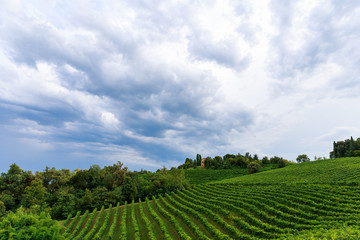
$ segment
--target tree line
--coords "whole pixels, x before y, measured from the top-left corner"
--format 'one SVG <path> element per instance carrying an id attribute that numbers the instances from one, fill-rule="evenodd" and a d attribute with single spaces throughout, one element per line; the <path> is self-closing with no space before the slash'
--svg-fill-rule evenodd
<path id="1" fill-rule="evenodd" d="M 346 140 L 342 141 L 333 142 L 333 151 L 330 152 L 330 158 L 334 158 L 351 157 L 359 157 L 360 155 L 360 138 L 357 138 L 356 142 L 351 135 L 351 138 Z"/>
<path id="2" fill-rule="evenodd" d="M 64 219 L 70 214 L 74 215 L 80 209 L 83 213 L 87 210 L 91 211 L 95 208 L 100 209 L 103 205 L 107 207 L 111 204 L 129 202 L 140 199 L 145 200 L 145 198 L 150 196 L 168 193 L 180 189 L 186 188 L 188 184 L 183 170 L 174 168 L 168 170 L 165 168 L 160 169 L 153 173 L 145 170 L 137 171 L 131 171 L 120 162 L 110 166 L 106 166 L 102 168 L 97 165 L 93 165 L 88 169 L 83 170 L 77 169 L 73 171 L 66 169 L 59 170 L 47 167 L 44 171 L 34 173 L 21 169 L 17 164 L 12 164 L 7 172 L 0 175 L 0 218 L 6 215 L 10 211 L 14 212 L 20 207 L 49 213 L 53 219 Z"/>
<path id="3" fill-rule="evenodd" d="M 276 164 L 279 168 L 284 167 L 288 164 L 293 163 L 281 157 L 276 156 L 269 158 L 266 156 L 260 159 L 257 154 L 252 155 L 248 152 L 243 155 L 239 153 L 235 155 L 233 154 L 227 154 L 222 157 L 220 156 L 216 156 L 213 158 L 208 156 L 204 160 L 204 167 L 207 169 L 229 169 L 238 167 L 241 168 L 248 168 L 250 173 L 257 172 L 263 165 L 268 164 Z M 193 167 L 194 168 L 201 166 L 201 161 L 203 159 L 199 153 L 194 160 L 190 158 L 186 158 L 184 163 L 179 166 L 178 165 L 178 169 L 185 169 Z"/>

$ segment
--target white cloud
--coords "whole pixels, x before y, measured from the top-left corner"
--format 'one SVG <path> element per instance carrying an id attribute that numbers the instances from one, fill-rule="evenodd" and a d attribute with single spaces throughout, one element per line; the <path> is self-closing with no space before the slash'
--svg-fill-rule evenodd
<path id="1" fill-rule="evenodd" d="M 360 89 L 358 62 L 360 55 L 357 45 L 360 39 L 358 15 L 360 7 L 356 2 L 343 3 L 341 7 L 336 2 L 320 1 L 229 1 L 200 2 L 193 1 L 127 2 L 110 1 L 106 3 L 77 1 L 66 3 L 57 1 L 46 3 L 19 1 L 4 1 L 0 3 L 0 67 L 2 74 L 0 81 L 0 111 L 7 126 L 17 127 L 20 137 L 63 144 L 70 142 L 81 149 L 84 142 L 98 143 L 100 151 L 90 154 L 93 159 L 110 145 L 108 159 L 129 155 L 129 163 L 149 164 L 153 167 L 174 161 L 174 156 L 193 155 L 199 152 L 208 155 L 248 151 L 281 155 L 281 150 L 292 157 L 297 151 L 324 151 L 326 147 L 317 136 L 330 136 L 334 128 L 338 132 L 356 131 L 353 124 L 360 115 L 356 108 L 344 109 L 343 104 L 353 104 L 360 99 L 357 93 Z M 338 117 L 321 124 L 318 113 L 328 116 L 339 112 L 354 122 Z M 165 150 L 169 159 L 156 153 L 154 145 Z M 315 139 L 311 147 L 306 143 L 305 139 Z M 134 153 L 144 146 L 143 155 Z"/>
<path id="2" fill-rule="evenodd" d="M 113 129 L 115 128 L 115 130 L 118 126 L 120 122 L 115 116 L 113 113 L 109 112 L 102 112 L 101 115 L 101 119 L 105 127 Z"/>

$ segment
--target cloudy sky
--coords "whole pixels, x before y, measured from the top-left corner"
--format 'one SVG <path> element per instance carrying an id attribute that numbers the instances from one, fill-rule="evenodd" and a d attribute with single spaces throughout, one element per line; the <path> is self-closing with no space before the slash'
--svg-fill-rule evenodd
<path id="1" fill-rule="evenodd" d="M 328 156 L 334 140 L 360 136 L 360 2 L 356 0 L 311 0 L 291 1 L 215 0 L 205 1 L 167 0 L 97 1 L 93 0 L 57 1 L 32 1 L 2 0 L 0 6 L 0 172 L 5 172 L 14 161 L 25 170 L 43 170 L 46 166 L 71 169 L 88 167 L 93 164 L 110 165 L 120 160 L 132 170 L 152 170 L 179 165 L 186 157 L 195 158 L 197 153 L 212 157 L 229 153 L 256 153 L 261 156 L 281 156 L 290 160 L 303 153 L 313 156 Z"/>

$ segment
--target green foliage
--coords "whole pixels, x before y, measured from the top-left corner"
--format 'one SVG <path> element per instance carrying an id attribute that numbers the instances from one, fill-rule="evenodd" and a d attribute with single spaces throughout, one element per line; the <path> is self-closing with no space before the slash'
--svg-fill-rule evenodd
<path id="1" fill-rule="evenodd" d="M 181 190 L 186 188 L 190 185 L 186 179 L 185 175 L 185 171 L 182 169 L 175 169 L 167 170 L 163 168 L 163 169 L 159 170 L 152 178 L 154 184 L 153 188 L 151 192 L 154 194 L 163 194 L 178 190 Z"/>
<path id="2" fill-rule="evenodd" d="M 346 157 L 359 156 L 359 154 L 358 150 L 360 150 L 360 138 L 358 138 L 355 142 L 352 136 L 350 139 L 347 139 L 343 141 L 333 142 L 333 151 L 330 152 L 330 158 L 339 158 Z"/>
<path id="3" fill-rule="evenodd" d="M 298 157 L 296 159 L 297 163 L 307 162 L 311 160 L 310 159 L 306 154 L 300 154 L 302 155 L 298 155 Z"/>
<path id="4" fill-rule="evenodd" d="M 281 158 L 278 162 L 278 167 L 281 168 L 282 168 L 286 166 L 286 162 L 282 159 Z"/>
<path id="5" fill-rule="evenodd" d="M 0 220 L 4 215 L 5 217 L 6 212 L 6 208 L 4 202 L 0 201 Z"/>
<path id="6" fill-rule="evenodd" d="M 229 169 L 209 170 L 201 168 L 196 168 L 198 169 L 194 169 L 186 170 L 185 173 L 186 179 L 188 180 L 190 184 L 201 184 L 208 183 L 213 181 L 217 181 L 223 179 L 231 178 L 247 174 L 248 173 L 246 169 L 239 168 Z"/>
<path id="7" fill-rule="evenodd" d="M 262 161 L 262 164 L 269 164 L 270 162 L 270 161 L 267 156 L 264 156 L 261 161 Z"/>
<path id="8" fill-rule="evenodd" d="M 1 194 L 0 195 L 0 201 L 4 203 L 4 205 L 7 210 L 11 210 L 16 208 L 16 205 L 15 200 L 13 196 L 4 192 Z"/>
<path id="9" fill-rule="evenodd" d="M 279 156 L 275 156 L 270 158 L 270 163 L 273 164 L 278 164 L 278 162 L 283 158 L 277 157 Z"/>
<path id="10" fill-rule="evenodd" d="M 276 184 L 297 183 L 314 184 L 312 183 L 325 184 L 360 185 L 360 175 L 356 173 L 360 172 L 360 158 L 341 158 L 339 159 L 331 159 L 319 161 L 312 161 L 299 164 L 293 164 L 281 169 L 277 169 L 270 171 L 261 172 L 255 175 L 246 175 L 220 181 L 218 182 L 230 182 L 240 184 L 263 185 Z"/>
<path id="11" fill-rule="evenodd" d="M 93 229 L 97 229 L 100 224 L 103 232 L 96 230 L 99 239 L 112 238 L 119 239 L 144 237 L 148 239 L 282 239 L 357 239 L 359 231 L 359 222 L 360 210 L 358 206 L 360 191 L 359 187 L 360 183 L 360 158 L 337 159 L 307 162 L 300 164 L 294 164 L 287 167 L 234 178 L 208 184 L 197 184 L 192 187 L 154 198 L 152 202 L 146 198 L 146 204 L 141 202 L 123 207 L 121 221 L 115 216 L 118 210 L 109 209 L 106 216 L 114 216 L 105 218 L 99 214 L 94 219 L 95 223 Z M 208 170 L 199 168 L 187 170 L 185 172 L 207 172 L 212 173 L 230 171 L 234 170 Z M 84 233 L 79 231 L 72 236 L 79 239 Z M 81 221 L 77 221 L 72 229 L 76 229 Z M 110 221 L 116 221 L 119 226 L 114 229 L 115 223 Z M 257 160 L 251 162 L 261 164 Z M 264 168 L 272 166 L 268 163 Z M 139 217 L 134 212 L 140 212 Z M 143 229 L 139 223 L 144 223 Z M 85 239 L 95 239 L 94 237 Z"/>
<path id="12" fill-rule="evenodd" d="M 246 169 L 250 163 L 256 161 L 261 165 L 266 164 L 277 164 L 280 159 L 285 161 L 286 164 L 288 161 L 282 158 L 276 156 L 271 158 L 270 161 L 265 155 L 260 162 L 258 155 L 255 153 L 253 157 L 248 151 L 245 155 L 237 154 L 238 155 L 231 154 L 227 154 L 222 157 L 220 156 L 216 156 L 213 158 L 209 156 L 205 158 L 204 165 L 205 169 L 228 169 L 240 167 Z M 180 169 L 188 169 L 191 167 L 195 168 L 201 164 L 201 155 L 197 154 L 197 159 L 193 161 L 192 159 L 186 157 L 185 163 L 177 167 Z"/>
<path id="13" fill-rule="evenodd" d="M 313 231 L 307 231 L 304 233 L 297 235 L 288 235 L 282 239 L 293 240 L 300 240 L 304 239 L 311 240 L 348 240 L 353 239 L 351 240 L 356 240 L 360 239 L 360 230 L 358 226 L 346 226 L 346 225 L 339 228 L 325 229 L 321 229 Z"/>
<path id="14" fill-rule="evenodd" d="M 192 159 L 188 158 L 187 159 L 186 157 L 185 162 L 182 166 L 181 168 L 186 169 L 192 167 L 194 165 L 194 161 Z"/>
<path id="15" fill-rule="evenodd" d="M 13 240 L 28 239 L 36 240 L 65 239 L 60 235 L 61 228 L 57 221 L 51 219 L 50 215 L 43 213 L 39 215 L 25 210 L 23 208 L 19 208 L 17 212 L 15 213 L 10 212 L 9 214 L 4 217 L 0 223 L 0 239 L 2 240 L 15 239 Z"/>
<path id="16" fill-rule="evenodd" d="M 196 165 L 199 166 L 201 165 L 201 160 L 202 158 L 200 154 L 197 154 L 196 159 Z"/>
<path id="17" fill-rule="evenodd" d="M 29 208 L 34 205 L 45 205 L 45 202 L 49 194 L 47 190 L 43 185 L 42 179 L 38 178 L 34 178 L 36 179 L 32 180 L 30 186 L 26 186 L 21 202 L 22 206 Z"/>
<path id="18" fill-rule="evenodd" d="M 97 215 L 97 219 L 96 219 L 95 223 L 90 231 L 85 235 L 83 239 L 85 240 L 89 240 L 93 239 L 93 238 L 95 234 L 98 230 L 100 227 L 102 223 L 100 220 L 103 216 L 104 210 L 104 206 L 103 206 L 100 211 Z M 67 228 L 70 229 L 72 228 Z"/>
<path id="19" fill-rule="evenodd" d="M 354 153 L 355 158 L 356 157 L 360 157 L 360 150 L 355 150 Z"/>
<path id="20" fill-rule="evenodd" d="M 126 239 L 127 228 L 126 228 L 127 212 L 127 203 L 126 201 L 123 207 L 123 213 L 121 221 L 120 230 L 120 239 Z"/>
<path id="21" fill-rule="evenodd" d="M 251 162 L 248 166 L 248 170 L 249 174 L 251 174 L 259 172 L 261 168 L 261 165 L 257 162 Z"/>
<path id="22" fill-rule="evenodd" d="M 131 206 L 131 220 L 134 230 L 134 232 L 135 240 L 140 240 L 140 232 L 138 224 L 136 219 L 135 208 L 135 203 L 133 199 Z"/>
<path id="23" fill-rule="evenodd" d="M 112 205 L 110 205 L 110 206 L 100 228 L 98 232 L 94 235 L 93 239 L 96 240 L 100 240 L 105 233 L 105 231 L 109 222 L 112 210 Z"/>
<path id="24" fill-rule="evenodd" d="M 66 189 L 61 189 L 51 194 L 51 195 L 48 200 L 50 206 L 52 206 L 51 210 L 51 214 L 52 218 L 57 219 L 64 219 L 70 214 L 75 214 L 76 212 L 76 196 L 73 194 L 68 193 L 64 190 Z"/>
<path id="25" fill-rule="evenodd" d="M 1 195 L 0 197 L 0 201 L 3 201 L 5 205 L 7 210 L 15 211 L 18 206 L 19 208 L 22 198 L 22 196 L 26 188 L 34 177 L 31 172 L 27 172 L 23 170 L 17 165 L 14 162 L 10 167 L 7 173 L 2 173 L 0 180 L 0 191 Z"/>
<path id="26" fill-rule="evenodd" d="M 168 170 L 164 168 L 155 173 L 142 170 L 139 172 L 132 172 L 119 161 L 111 166 L 107 166 L 103 168 L 97 165 L 90 166 L 89 170 L 83 170 L 77 169 L 72 172 L 66 169 L 59 170 L 47 167 L 43 172 L 36 172 L 35 176 L 30 172 L 25 171 L 15 164 L 11 165 L 7 173 L 2 173 L 0 177 L 0 201 L 5 207 L 5 211 L 14 211 L 21 206 L 28 208 L 36 206 L 41 210 L 45 210 L 50 212 L 52 218 L 57 219 L 66 219 L 69 214 L 74 215 L 80 209 L 83 213 L 87 210 L 91 211 L 95 208 L 101 208 L 104 204 L 107 208 L 110 204 L 114 204 L 121 202 L 143 199 L 148 196 L 167 193 L 173 191 L 186 188 L 189 185 L 185 177 L 185 173 L 181 170 L 174 169 Z"/>
<path id="27" fill-rule="evenodd" d="M 245 168 L 233 167 L 235 168 L 227 169 L 207 169 L 201 168 L 191 169 L 185 170 L 185 175 L 190 184 L 199 184 L 210 183 L 216 181 L 218 181 L 224 179 L 229 179 L 249 174 L 247 168 L 243 169 Z M 278 168 L 278 164 L 266 164 L 259 170 L 261 171 L 265 171 L 274 169 Z"/>
<path id="28" fill-rule="evenodd" d="M 111 224 L 110 229 L 108 234 L 108 238 L 109 240 L 113 239 L 113 236 L 115 228 L 117 224 L 119 213 L 120 208 L 120 204 L 118 203 L 116 208 L 113 220 Z M 141 202 L 140 200 L 139 202 Z"/>

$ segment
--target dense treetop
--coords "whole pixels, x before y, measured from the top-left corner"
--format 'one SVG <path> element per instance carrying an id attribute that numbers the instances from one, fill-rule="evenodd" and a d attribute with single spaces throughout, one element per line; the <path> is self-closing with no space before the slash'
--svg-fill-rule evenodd
<path id="1" fill-rule="evenodd" d="M 330 158 L 352 157 L 360 156 L 360 138 L 356 138 L 358 139 L 355 141 L 352 136 L 350 139 L 345 139 L 347 140 L 341 141 L 333 142 L 333 151 L 330 152 Z"/>
<path id="2" fill-rule="evenodd" d="M 89 169 L 81 170 L 77 169 L 73 171 L 66 169 L 59 170 L 47 167 L 44 171 L 34 173 L 22 170 L 17 164 L 12 164 L 7 172 L 0 175 L 0 216 L 5 215 L 6 211 L 14 211 L 21 206 L 28 208 L 35 206 L 39 207 L 43 211 L 49 212 L 54 219 L 64 219 L 70 214 L 74 214 L 79 210 L 84 211 L 96 208 L 100 209 L 103 205 L 108 206 L 112 204 L 128 202 L 134 199 L 144 199 L 148 196 L 162 194 L 184 188 L 188 186 L 183 170 L 179 170 L 174 168 L 170 170 L 163 168 L 154 173 L 146 171 L 133 172 L 128 170 L 120 161 L 110 166 L 106 166 L 103 168 L 97 165 L 92 165 Z"/>

